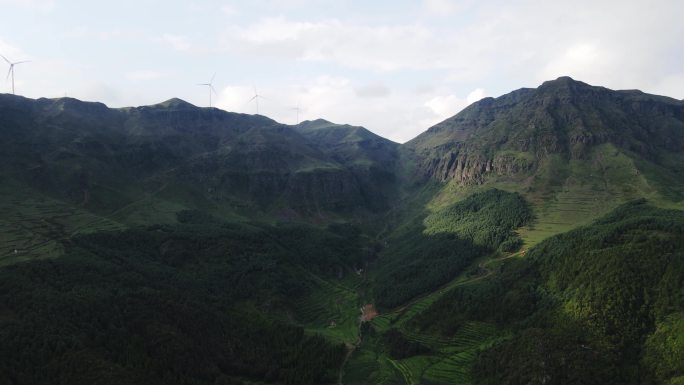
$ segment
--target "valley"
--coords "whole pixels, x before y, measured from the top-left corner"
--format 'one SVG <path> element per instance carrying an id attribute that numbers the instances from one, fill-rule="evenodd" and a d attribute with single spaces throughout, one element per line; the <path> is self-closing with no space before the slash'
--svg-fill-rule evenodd
<path id="1" fill-rule="evenodd" d="M 393 143 L 364 128 L 318 120 L 285 125 L 265 117 L 197 107 L 178 99 L 149 106 L 116 109 L 68 98 L 36 100 L 0 94 L 0 131 L 4 138 L 0 170 L 0 384 L 229 384 L 498 384 L 681 384 L 684 368 L 676 358 L 684 354 L 678 332 L 684 319 L 684 102 L 638 91 L 616 91 L 563 77 L 533 88 L 519 89 L 498 98 L 484 98 L 404 144 Z"/>

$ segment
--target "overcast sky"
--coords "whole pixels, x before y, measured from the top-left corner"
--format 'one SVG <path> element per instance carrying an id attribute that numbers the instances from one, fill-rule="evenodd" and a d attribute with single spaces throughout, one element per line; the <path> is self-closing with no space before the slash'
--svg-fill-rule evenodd
<path id="1" fill-rule="evenodd" d="M 215 71 L 216 106 L 229 111 L 255 113 L 255 103 L 248 103 L 256 88 L 263 97 L 259 112 L 284 123 L 295 124 L 297 104 L 301 107 L 300 120 L 322 118 L 336 122 L 362 125 L 383 136 L 402 143 L 484 96 L 498 96 L 520 87 L 537 87 L 543 81 L 565 75 L 593 84 L 616 89 L 634 88 L 684 99 L 684 1 L 599 1 L 495 1 L 419 0 L 347 1 L 342 0 L 176 1 L 0 0 L 0 52 L 12 61 L 32 60 L 16 67 L 16 93 L 34 98 L 67 96 L 103 102 L 112 107 L 154 104 L 176 96 L 199 106 L 208 106 L 208 90 L 196 84 L 209 81 Z M 10 84 L 4 77 L 8 68 L 2 63 L 1 92 L 10 92 Z"/>

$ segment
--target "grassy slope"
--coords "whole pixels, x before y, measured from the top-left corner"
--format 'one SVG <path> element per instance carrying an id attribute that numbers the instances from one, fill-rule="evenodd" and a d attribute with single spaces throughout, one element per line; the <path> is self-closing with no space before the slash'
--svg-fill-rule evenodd
<path id="1" fill-rule="evenodd" d="M 662 168 L 632 155 L 609 144 L 603 144 L 593 149 L 588 159 L 567 161 L 555 156 L 545 159 L 536 173 L 525 179 L 492 176 L 487 179 L 483 185 L 461 185 L 454 183 L 447 184 L 427 206 L 433 211 L 461 200 L 474 192 L 493 187 L 522 194 L 533 206 L 536 218 L 532 224 L 521 229 L 520 234 L 528 248 L 551 236 L 568 231 L 579 226 L 588 224 L 625 202 L 642 197 L 648 198 L 650 202 L 661 207 L 684 209 L 683 183 L 678 180 L 674 183 L 673 176 Z M 672 162 L 684 165 L 678 158 Z"/>

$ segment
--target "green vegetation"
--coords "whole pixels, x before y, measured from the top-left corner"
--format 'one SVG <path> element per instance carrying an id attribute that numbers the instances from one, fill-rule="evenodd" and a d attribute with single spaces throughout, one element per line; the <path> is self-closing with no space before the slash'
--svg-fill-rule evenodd
<path id="1" fill-rule="evenodd" d="M 503 334 L 490 324 L 473 322 L 466 324 L 451 338 L 430 334 L 410 331 L 404 325 L 381 332 L 382 328 L 374 321 L 371 327 L 367 328 L 363 336 L 363 343 L 344 368 L 344 383 L 355 384 L 369 383 L 367 379 L 376 379 L 374 383 L 433 384 L 446 384 L 450 383 L 469 384 L 473 383 L 470 368 L 477 357 L 478 352 L 505 338 Z M 407 354 L 407 350 L 392 352 L 398 345 L 408 347 L 411 354 Z"/>
<path id="2" fill-rule="evenodd" d="M 497 190 L 486 190 L 429 215 L 423 221 L 420 216 L 413 219 L 410 223 L 399 229 L 388 239 L 389 245 L 382 253 L 378 261 L 375 296 L 377 305 L 388 308 L 397 306 L 416 296 L 447 283 L 461 272 L 476 259 L 499 249 L 506 251 L 516 250 L 522 243 L 513 230 L 533 220 L 531 209 L 520 195 Z"/>
<path id="3" fill-rule="evenodd" d="M 459 285 L 450 290 L 414 318 L 411 326 L 419 330 L 446 337 L 452 336 L 466 324 L 473 321 L 486 322 L 505 328 L 513 322 L 519 321 L 530 315 L 539 299 L 536 287 L 518 282 L 519 278 L 517 271 L 511 272 L 511 267 L 523 263 L 519 260 L 506 261 L 506 268 L 500 268 L 496 273 L 496 279 L 480 280 L 468 285 Z"/>
<path id="4" fill-rule="evenodd" d="M 435 255 L 434 251 L 441 247 L 451 255 L 455 255 L 450 246 L 459 245 L 457 252 L 463 252 L 462 245 L 467 245 L 477 251 L 461 262 L 458 269 L 443 278 L 444 285 L 437 291 L 415 298 L 392 311 L 386 312 L 375 318 L 365 330 L 361 346 L 344 367 L 344 383 L 362 383 L 361 377 L 377 379 L 377 383 L 394 383 L 399 376 L 407 384 L 441 384 L 455 381 L 466 384 L 473 383 L 471 368 L 479 352 L 508 337 L 508 332 L 496 326 L 494 321 L 483 318 L 485 322 L 467 319 L 443 333 L 435 328 L 423 328 L 419 321 L 425 312 L 454 290 L 474 286 L 491 274 L 489 266 L 499 260 L 488 260 L 486 256 L 498 253 L 497 249 L 509 239 L 517 239 L 513 229 L 532 220 L 531 210 L 519 194 L 505 192 L 498 190 L 483 190 L 455 204 L 449 205 L 415 221 L 390 237 L 390 245 L 381 255 L 382 268 L 393 262 L 383 260 L 392 247 L 391 242 L 400 241 L 403 248 L 410 248 L 414 243 L 417 251 L 430 245 L 435 248 L 419 256 Z M 376 303 L 383 305 L 384 298 L 379 296 L 380 290 L 374 290 Z M 374 278 L 377 286 L 382 285 L 382 275 Z M 457 260 L 446 260 L 445 263 L 457 264 Z M 415 294 L 422 294 L 426 291 L 415 290 Z M 441 320 L 431 319 L 433 325 Z"/>
<path id="5" fill-rule="evenodd" d="M 356 370 L 378 377 L 392 369 L 407 383 L 442 384 L 454 382 L 467 384 L 527 384 L 544 380 L 550 384 L 584 383 L 589 384 L 637 384 L 676 383 L 681 380 L 682 370 L 679 358 L 684 352 L 679 338 L 684 297 L 681 292 L 681 283 L 684 279 L 684 212 L 657 208 L 641 200 L 623 205 L 589 226 L 550 238 L 531 249 L 521 258 L 519 253 L 477 263 L 477 270 L 465 273 L 445 287 L 374 319 L 357 356 L 353 356 L 345 368 L 345 379 L 359 376 Z M 390 355 L 391 346 L 397 342 L 416 350 L 410 357 Z"/>
<path id="6" fill-rule="evenodd" d="M 680 384 L 684 379 L 684 313 L 678 312 L 667 316 L 657 324 L 655 332 L 649 336 L 646 342 L 643 361 L 643 365 L 647 367 L 652 368 L 654 376 L 657 382 L 669 384 Z"/>
<path id="7" fill-rule="evenodd" d="M 178 215 L 183 224 L 155 226 L 118 232 L 100 232 L 74 237 L 67 253 L 59 258 L 29 262 L 0 269 L 0 382 L 29 384 L 90 383 L 97 377 L 101 383 L 185 383 L 208 384 L 239 383 L 243 379 L 292 384 L 334 383 L 344 352 L 344 338 L 328 339 L 289 322 L 284 314 L 316 294 L 312 291 L 320 285 L 333 285 L 315 274 L 328 277 L 356 262 L 361 252 L 362 240 L 354 229 L 336 226 L 326 231 L 310 227 L 224 224 L 202 213 L 185 212 Z"/>
<path id="8" fill-rule="evenodd" d="M 660 329 L 676 327 L 677 314 L 684 308 L 684 298 L 681 294 L 681 283 L 684 278 L 684 213 L 680 211 L 660 209 L 648 205 L 643 201 L 634 201 L 620 207 L 594 224 L 548 239 L 529 251 L 527 258 L 516 265 L 506 267 L 517 279 L 509 287 L 516 289 L 537 288 L 535 294 L 527 298 L 516 294 L 509 303 L 514 306 L 516 302 L 527 303 L 528 315 L 521 314 L 516 324 L 517 335 L 510 341 L 497 346 L 483 354 L 476 368 L 481 383 L 520 384 L 546 377 L 548 383 L 650 383 L 657 378 L 667 381 L 682 375 L 681 367 L 671 361 L 657 359 L 665 352 L 669 355 L 681 355 L 681 346 L 658 333 L 655 326 L 660 325 Z"/>
<path id="9" fill-rule="evenodd" d="M 380 137 L 364 128 L 315 120 L 288 127 L 264 117 L 198 108 L 176 98 L 155 106 L 118 109 L 66 98 L 33 100 L 0 94 L 0 212 L 0 384 L 407 384 L 684 384 L 684 178 L 684 104 L 677 100 L 630 91 L 613 91 L 561 77 L 536 89 L 522 89 L 496 99 L 486 98 L 402 146 Z"/>
<path id="10" fill-rule="evenodd" d="M 454 233 L 461 237 L 471 240 L 474 244 L 492 248 L 499 248 L 503 251 L 515 251 L 521 246 L 521 242 L 514 230 L 532 221 L 532 210 L 521 195 L 494 189 L 490 189 L 473 195 L 462 201 L 428 216 L 425 220 L 425 234 Z"/>
<path id="11" fill-rule="evenodd" d="M 341 140 L 333 147 L 323 138 L 298 132 L 296 128 L 280 124 L 265 117 L 231 113 L 215 109 L 202 109 L 178 100 L 172 100 L 158 105 L 123 109 L 110 109 L 100 103 L 88 103 L 69 98 L 32 100 L 10 95 L 0 95 L 0 133 L 3 137 L 3 150 L 0 154 L 0 173 L 5 193 L 22 199 L 26 196 L 40 196 L 126 226 L 173 222 L 175 212 L 185 209 L 210 211 L 231 219 L 308 219 L 325 217 L 332 222 L 341 214 L 352 212 L 361 216 L 387 208 L 390 197 L 396 189 L 394 171 L 397 144 L 359 128 L 361 135 L 357 140 Z M 365 159 L 361 168 L 350 157 Z"/>

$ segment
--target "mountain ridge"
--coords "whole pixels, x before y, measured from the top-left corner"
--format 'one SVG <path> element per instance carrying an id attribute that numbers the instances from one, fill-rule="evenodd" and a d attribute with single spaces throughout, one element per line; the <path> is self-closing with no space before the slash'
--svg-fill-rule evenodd
<path id="1" fill-rule="evenodd" d="M 391 142 L 362 127 L 334 123 L 321 119 L 286 126 L 266 117 L 199 107 L 175 98 L 154 105 L 111 109 L 104 104 L 67 98 L 35 100 L 0 94 L 0 213 L 0 370 L 0 383 L 91 383 L 94 377 L 105 383 L 292 384 L 346 383 L 469 384 L 577 383 L 676 384 L 684 378 L 682 360 L 681 337 L 684 323 L 682 237 L 684 233 L 684 112 L 681 101 L 631 90 L 614 91 L 562 77 L 533 88 L 523 88 L 497 98 L 484 98 L 404 144 Z"/>
<path id="2" fill-rule="evenodd" d="M 332 123 L 322 118 L 293 125 L 281 124 L 265 116 L 235 113 L 213 108 L 198 107 L 176 97 L 154 105 L 110 109 L 102 103 L 81 101 L 72 98 L 32 99 L 5 94 L 0 95 L 0 122 L 9 148 L 4 155 L 5 171 L 40 191 L 63 191 L 52 197 L 75 204 L 83 201 L 99 214 L 116 211 L 145 195 L 163 196 L 172 190 L 192 195 L 198 207 L 215 207 L 229 215 L 251 215 L 255 210 L 267 217 L 287 212 L 286 217 L 313 218 L 347 218 L 360 207 L 371 212 L 381 212 L 414 194 L 411 186 L 422 186 L 428 179 L 447 186 L 437 188 L 437 201 L 452 201 L 462 195 L 448 193 L 454 188 L 466 191 L 489 185 L 523 193 L 528 199 L 542 203 L 579 184 L 604 184 L 604 193 L 614 195 L 612 207 L 628 199 L 644 196 L 677 202 L 684 199 L 684 184 L 676 171 L 684 164 L 684 104 L 674 99 L 631 90 L 615 91 L 563 77 L 545 82 L 536 88 L 522 88 L 496 98 L 483 98 L 403 144 L 394 143 L 362 127 Z M 634 187 L 624 187 L 630 178 Z"/>

